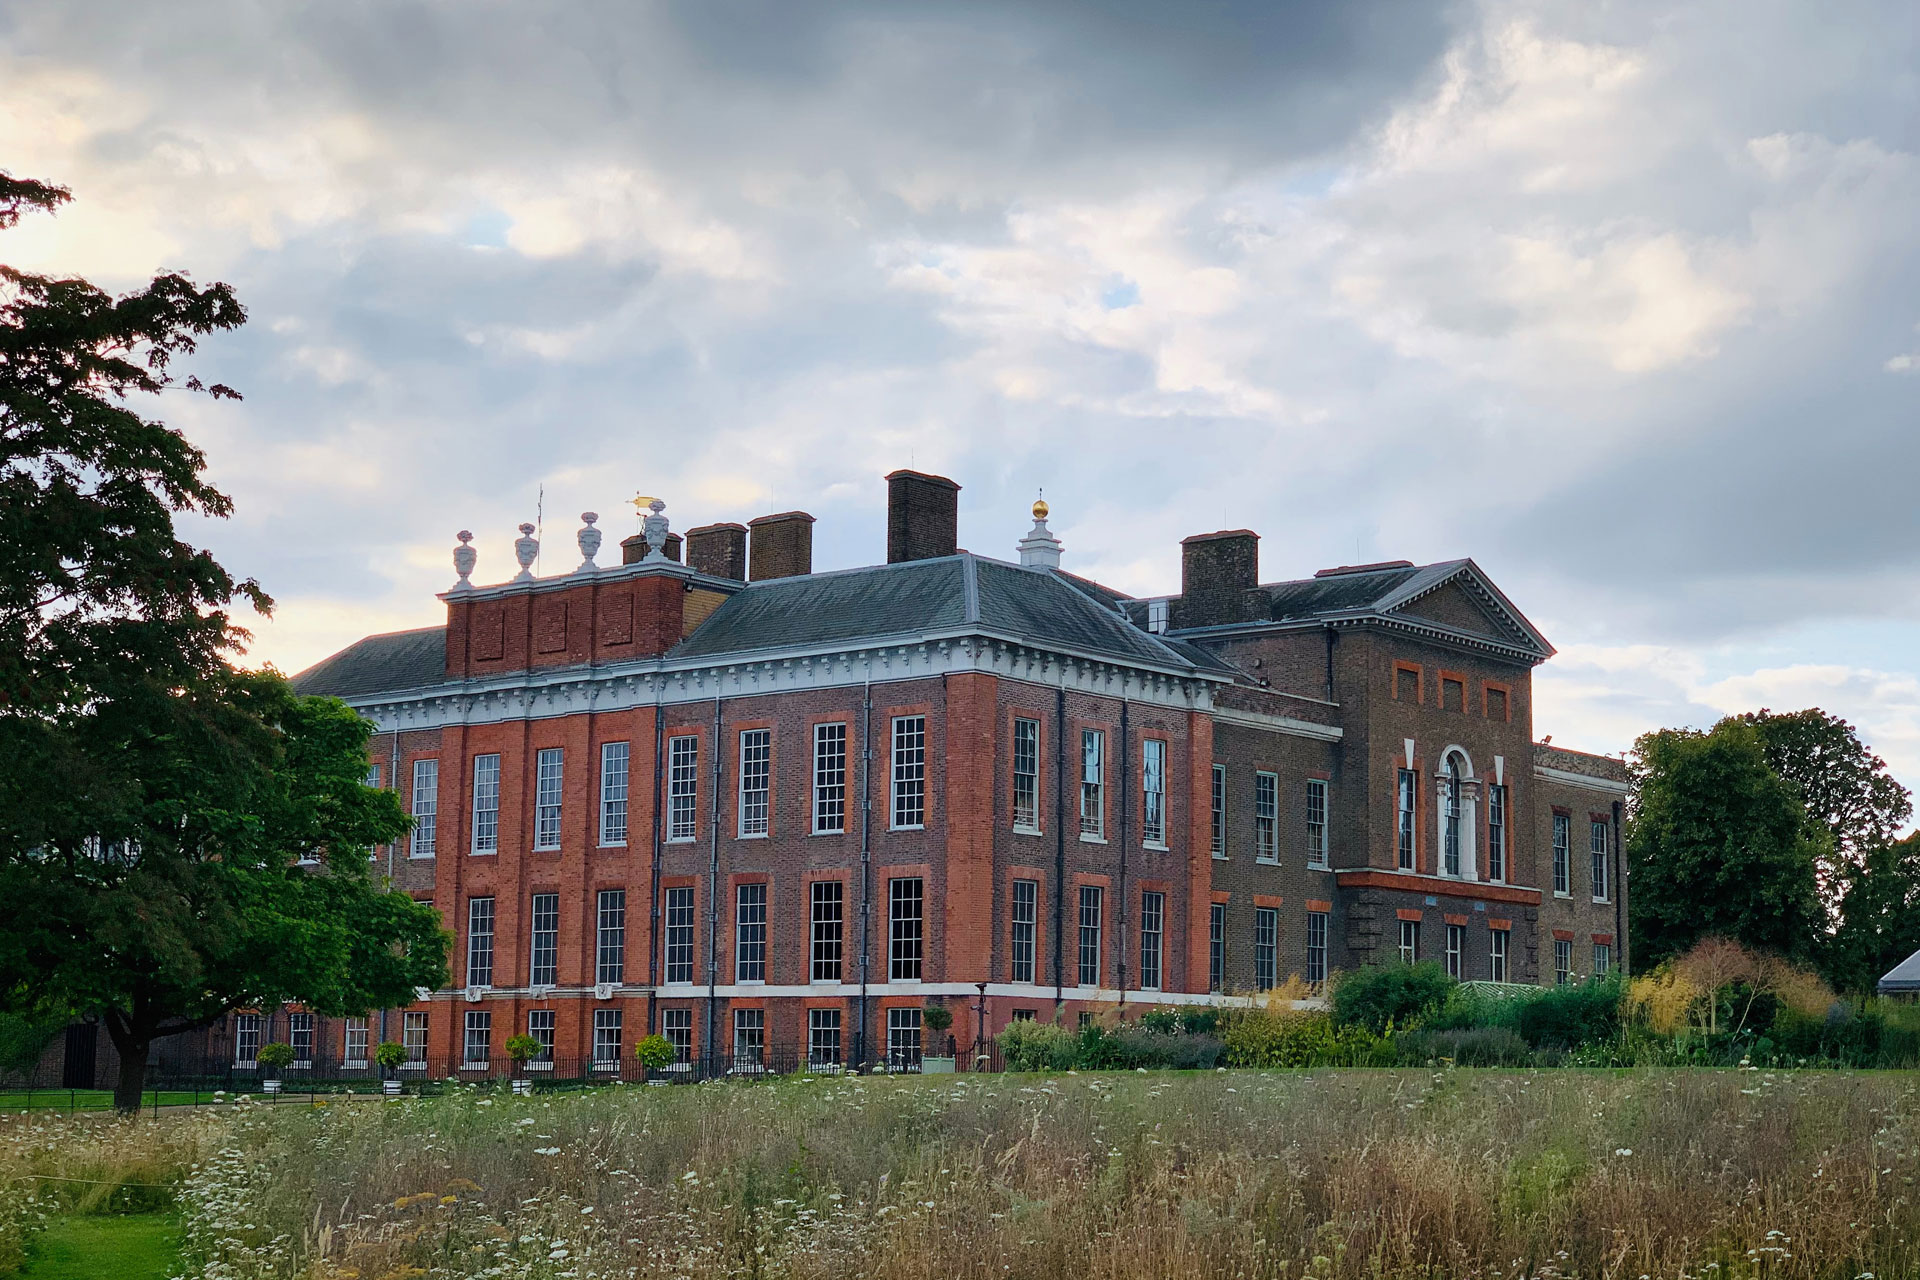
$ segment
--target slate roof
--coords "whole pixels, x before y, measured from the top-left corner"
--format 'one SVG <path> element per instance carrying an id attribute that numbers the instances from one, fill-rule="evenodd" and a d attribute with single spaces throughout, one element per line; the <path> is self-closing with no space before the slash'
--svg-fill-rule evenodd
<path id="1" fill-rule="evenodd" d="M 445 657 L 444 626 L 369 636 L 290 678 L 297 693 L 320 694 L 346 698 L 426 687 L 445 682 Z"/>
<path id="2" fill-rule="evenodd" d="M 1877 987 L 1879 992 L 1884 993 L 1920 991 L 1920 951 L 1902 961 L 1878 980 Z"/>
<path id="3" fill-rule="evenodd" d="M 1069 581 L 1062 575 L 961 553 L 954 556 L 750 583 L 734 594 L 672 652 L 671 657 L 716 657 L 827 643 L 864 643 L 909 638 L 929 632 L 979 630 L 1045 646 L 1050 645 L 1102 657 L 1186 670 L 1197 664 L 1173 647 L 1133 626 L 1118 610 L 1101 603 L 1092 583 Z"/>

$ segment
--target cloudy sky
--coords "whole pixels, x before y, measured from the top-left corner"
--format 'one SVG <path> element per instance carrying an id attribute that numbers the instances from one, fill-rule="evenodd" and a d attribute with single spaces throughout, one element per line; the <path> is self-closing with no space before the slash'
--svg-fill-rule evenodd
<path id="1" fill-rule="evenodd" d="M 884 471 L 910 465 L 960 480 L 963 546 L 1008 557 L 1043 486 L 1073 569 L 1139 594 L 1177 590 L 1180 536 L 1235 525 L 1260 531 L 1266 580 L 1359 560 L 1475 556 L 1561 649 L 1537 677 L 1536 729 L 1563 744 L 1619 752 L 1644 728 L 1817 703 L 1853 718 L 1911 786 L 1920 769 L 1920 5 L 1890 3 L 1239 4 L 123 5 L 0 2 L 0 169 L 70 185 L 76 203 L 0 238 L 0 260 L 127 287 L 162 267 L 235 284 L 253 319 L 207 347 L 199 368 L 242 389 L 244 404 L 169 402 L 166 415 L 205 447 L 238 515 L 197 535 L 279 600 L 254 653 L 292 672 L 366 633 L 435 623 L 457 529 L 476 530 L 483 580 L 509 576 L 513 531 L 544 495 L 549 556 L 568 563 L 580 510 L 626 534 L 634 492 L 663 495 L 677 527 L 800 507 L 815 513 L 818 567 L 871 563 L 884 555 Z"/>

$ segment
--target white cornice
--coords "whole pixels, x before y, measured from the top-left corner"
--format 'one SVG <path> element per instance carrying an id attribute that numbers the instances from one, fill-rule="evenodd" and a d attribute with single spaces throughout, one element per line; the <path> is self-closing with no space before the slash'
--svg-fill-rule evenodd
<path id="1" fill-rule="evenodd" d="M 570 667 L 518 672 L 408 691 L 345 699 L 384 732 L 506 722 L 753 696 L 933 678 L 971 671 L 1186 710 L 1211 710 L 1214 675 L 1158 670 L 1085 655 L 1055 652 L 992 637 L 926 637 L 849 649 L 690 660 L 661 659 L 609 667 Z"/>
<path id="2" fill-rule="evenodd" d="M 1631 784 L 1536 764 L 1533 771 L 1536 777 L 1545 780 L 1584 788 L 1616 796 L 1625 796 L 1631 793 Z"/>
<path id="3" fill-rule="evenodd" d="M 1216 724 L 1228 724 L 1326 741 L 1340 741 L 1345 732 L 1340 726 L 1321 724 L 1289 717 L 1215 706 L 1210 713 Z"/>

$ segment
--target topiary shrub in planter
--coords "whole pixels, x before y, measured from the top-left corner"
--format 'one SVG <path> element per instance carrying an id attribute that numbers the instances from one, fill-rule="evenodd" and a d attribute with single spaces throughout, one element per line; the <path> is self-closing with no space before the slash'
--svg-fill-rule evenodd
<path id="1" fill-rule="evenodd" d="M 939 1052 L 944 1046 L 944 1036 L 954 1022 L 952 1012 L 943 1005 L 929 1004 L 922 1009 L 922 1021 L 923 1035 L 928 1037 L 923 1045 L 921 1069 L 924 1074 L 949 1073 L 954 1072 L 954 1056 Z"/>
<path id="2" fill-rule="evenodd" d="M 401 1081 L 392 1075 L 407 1061 L 407 1049 L 399 1042 L 385 1041 L 377 1045 L 373 1054 L 374 1060 L 381 1070 L 384 1081 L 384 1092 L 391 1097 L 401 1093 Z"/>
<path id="3" fill-rule="evenodd" d="M 257 1053 L 256 1060 L 263 1073 L 263 1086 L 266 1093 L 275 1094 L 280 1092 L 281 1084 L 278 1074 L 294 1061 L 294 1051 L 291 1045 L 283 1042 L 271 1042 L 261 1046 Z"/>
<path id="4" fill-rule="evenodd" d="M 677 1055 L 674 1045 L 665 1036 L 655 1033 L 642 1038 L 634 1045 L 634 1056 L 646 1070 L 662 1070 L 674 1063 Z"/>

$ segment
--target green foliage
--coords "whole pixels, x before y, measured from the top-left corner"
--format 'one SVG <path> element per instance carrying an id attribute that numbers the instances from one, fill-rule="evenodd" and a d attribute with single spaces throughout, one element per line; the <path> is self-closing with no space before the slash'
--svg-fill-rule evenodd
<path id="1" fill-rule="evenodd" d="M 1585 983 L 1544 988 L 1540 994 L 1521 1001 L 1516 1012 L 1516 1031 L 1531 1046 L 1565 1048 L 1610 1039 L 1617 1034 L 1620 1026 L 1621 986 L 1616 980 L 1598 980 Z"/>
<path id="2" fill-rule="evenodd" d="M 1395 1039 L 1395 1048 L 1401 1061 L 1410 1065 L 1418 1065 L 1433 1061 L 1449 1061 L 1460 1066 L 1484 1067 L 1532 1065 L 1534 1058 L 1533 1050 L 1526 1040 L 1507 1027 L 1492 1026 L 1458 1029 L 1417 1031 Z"/>
<path id="3" fill-rule="evenodd" d="M 1140 1016 L 1136 1025 L 1145 1030 L 1160 1032 L 1177 1032 L 1181 1034 L 1215 1037 L 1219 1035 L 1224 1011 L 1213 1006 L 1154 1007 Z"/>
<path id="4" fill-rule="evenodd" d="M 1332 994 L 1332 1018 L 1337 1027 L 1362 1027 L 1377 1035 L 1386 1033 L 1390 1027 L 1407 1028 L 1442 1008 L 1458 984 L 1435 962 L 1423 962 L 1411 965 L 1397 964 L 1363 967 L 1341 977 Z"/>
<path id="5" fill-rule="evenodd" d="M 1872 992 L 1881 976 L 1920 947 L 1920 832 L 1899 841 L 1867 852 L 1842 874 L 1839 924 L 1824 951 L 1822 974 L 1840 991 L 1864 994 Z"/>
<path id="6" fill-rule="evenodd" d="M 382 1068 L 389 1071 L 396 1070 L 407 1061 L 407 1050 L 402 1043 L 390 1041 L 382 1041 L 374 1050 L 374 1061 Z"/>
<path id="7" fill-rule="evenodd" d="M 1777 714 L 1765 709 L 1738 718 L 1759 731 L 1768 763 L 1776 774 L 1796 787 L 1808 822 L 1828 837 L 1828 856 L 1820 867 L 1822 887 L 1837 897 L 1846 871 L 1861 867 L 1868 852 L 1887 846 L 1913 813 L 1908 791 L 1887 773 L 1887 765 L 1860 741 L 1855 728 L 1846 721 L 1816 708 Z"/>
<path id="8" fill-rule="evenodd" d="M 509 1037 L 506 1041 L 504 1047 L 509 1058 L 515 1062 L 523 1063 L 536 1057 L 543 1051 L 544 1046 L 540 1040 L 528 1034 L 521 1033 Z"/>
<path id="9" fill-rule="evenodd" d="M 64 1029 L 69 1020 L 59 1015 L 38 1017 L 0 1012 L 0 1073 L 30 1073 L 38 1063 L 52 1039 Z"/>
<path id="10" fill-rule="evenodd" d="M 644 1037 L 637 1042 L 634 1048 L 634 1056 L 645 1068 L 657 1070 L 665 1068 L 675 1061 L 677 1054 L 672 1042 L 662 1035 L 656 1033 Z"/>
<path id="11" fill-rule="evenodd" d="M 1275 1012 L 1255 1008 L 1232 1020 L 1225 1029 L 1226 1065 L 1240 1067 L 1289 1068 L 1336 1065 L 1372 1065 L 1383 1059 L 1391 1060 L 1391 1051 L 1383 1040 L 1367 1028 L 1356 1024 L 1337 1025 L 1327 1014 L 1315 1012 Z"/>
<path id="12" fill-rule="evenodd" d="M 997 1037 L 1006 1069 L 1012 1071 L 1063 1071 L 1075 1067 L 1081 1038 L 1073 1032 L 1052 1022 L 1026 1021 L 1012 1021 Z"/>
<path id="13" fill-rule="evenodd" d="M 1221 1064 L 1225 1054 L 1225 1043 L 1215 1035 L 1173 1030 L 1161 1030 L 1134 1023 L 1120 1025 L 1105 1034 L 1105 1065 L 1117 1069 L 1211 1069 Z"/>
<path id="14" fill-rule="evenodd" d="M 257 1055 L 257 1061 L 261 1067 L 275 1071 L 287 1068 L 294 1060 L 294 1050 L 290 1044 L 283 1042 L 270 1042 L 260 1046 Z"/>
<path id="15" fill-rule="evenodd" d="M 1627 845 L 1633 887 L 1629 902 L 1635 958 L 1645 966 L 1682 952 L 1703 936 L 1723 936 L 1792 957 L 1810 950 L 1820 918 L 1815 881 L 1815 863 L 1827 853 L 1827 836 L 1810 836 L 1797 786 L 1780 778 L 1768 763 L 1765 741 L 1754 724 L 1728 718 L 1709 732 L 1666 730 L 1642 736 L 1635 746 L 1636 791 Z"/>
<path id="16" fill-rule="evenodd" d="M 937 1004 L 928 1004 L 922 1011 L 922 1025 L 925 1030 L 935 1033 L 945 1033 L 953 1024 L 953 1014 L 946 1006 Z"/>

